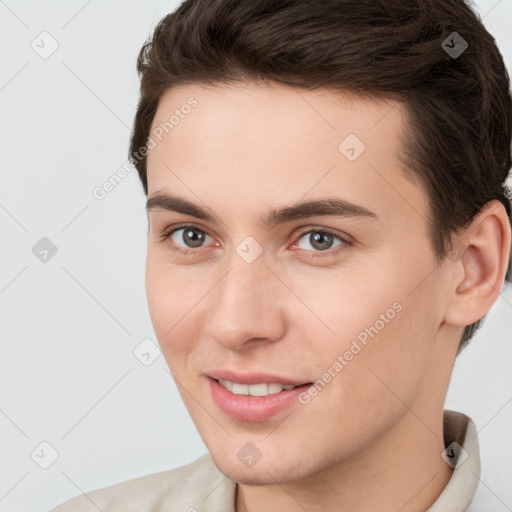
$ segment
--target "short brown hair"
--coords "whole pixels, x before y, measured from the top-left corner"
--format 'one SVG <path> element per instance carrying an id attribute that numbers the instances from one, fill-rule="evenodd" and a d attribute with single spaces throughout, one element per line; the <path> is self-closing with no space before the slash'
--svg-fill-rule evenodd
<path id="1" fill-rule="evenodd" d="M 512 105 L 509 76 L 494 38 L 489 34 L 473 7 L 461 0 L 186 0 L 158 23 L 151 38 L 146 41 L 138 56 L 137 69 L 141 79 L 140 96 L 130 143 L 130 158 L 137 169 L 147 195 L 146 153 L 151 126 L 162 94 L 171 87 L 181 84 L 214 84 L 240 81 L 273 82 L 306 89 L 322 87 L 400 101 L 406 107 L 409 136 L 402 141 L 403 163 L 424 186 L 429 198 L 428 226 L 433 249 L 439 263 L 450 254 L 454 234 L 468 225 L 487 202 L 496 198 L 504 204 L 510 217 L 510 204 L 504 193 L 504 183 L 511 167 Z M 459 353 L 481 325 L 482 319 L 464 328 Z M 468 45 L 461 55 L 447 51 L 456 44 Z M 511 280 L 509 263 L 506 280 Z"/>

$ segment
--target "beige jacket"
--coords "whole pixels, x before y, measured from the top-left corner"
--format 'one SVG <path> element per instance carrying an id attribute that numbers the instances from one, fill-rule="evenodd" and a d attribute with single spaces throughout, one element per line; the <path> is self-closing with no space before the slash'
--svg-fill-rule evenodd
<path id="1" fill-rule="evenodd" d="M 208 453 L 192 463 L 182 467 L 136 478 L 78 496 L 52 510 L 52 512 L 235 512 L 236 483 L 223 475 L 215 466 Z M 425 512 L 462 512 L 466 510 L 472 499 L 478 485 L 480 473 L 480 464 L 479 449 L 474 422 L 467 416 L 458 412 L 446 410 L 444 416 L 444 436 L 447 458 L 454 469 L 452 476 L 444 490 L 433 505 Z M 464 450 L 455 445 L 449 446 L 454 442 L 458 443 Z M 461 463 L 455 461 L 457 454 Z"/>

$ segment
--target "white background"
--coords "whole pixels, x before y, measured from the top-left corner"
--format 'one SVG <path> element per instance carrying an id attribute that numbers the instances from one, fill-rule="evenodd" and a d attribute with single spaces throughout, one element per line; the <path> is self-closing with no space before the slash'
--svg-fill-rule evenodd
<path id="1" fill-rule="evenodd" d="M 0 255 L 0 511 L 45 511 L 80 493 L 142 475 L 180 466 L 207 452 L 180 399 L 162 356 L 147 368 L 133 355 L 133 350 L 145 337 L 156 341 L 147 309 L 144 284 L 146 230 L 145 197 L 134 170 L 101 202 L 91 194 L 126 162 L 130 129 L 138 97 L 138 80 L 135 68 L 136 54 L 158 20 L 177 6 L 177 1 L 122 1 L 74 0 L 45 2 L 0 0 L 0 141 L 1 147 L 0 228 L 2 248 Z M 446 407 L 464 412 L 473 418 L 479 432 L 483 471 L 475 509 L 490 512 L 512 511 L 512 293 L 508 289 L 498 300 L 481 332 L 457 361 Z M 508 66 L 512 70 L 512 0 L 476 2 L 487 28 L 495 36 Z M 43 60 L 30 46 L 44 30 L 60 45 L 51 56 Z M 42 237 L 48 237 L 59 251 L 44 264 L 31 251 Z M 44 470 L 31 458 L 31 454 L 40 462 L 52 452 L 39 445 L 46 440 L 58 453 L 58 459 Z M 45 39 L 45 49 L 51 48 L 51 39 Z"/>

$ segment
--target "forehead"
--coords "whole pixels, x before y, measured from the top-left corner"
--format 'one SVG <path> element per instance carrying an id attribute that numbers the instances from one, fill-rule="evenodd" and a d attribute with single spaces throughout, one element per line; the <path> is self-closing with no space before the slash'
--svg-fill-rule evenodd
<path id="1" fill-rule="evenodd" d="M 411 208 L 410 199 L 421 209 L 427 209 L 423 192 L 407 178 L 399 158 L 402 141 L 406 136 L 405 107 L 399 102 L 319 89 L 311 91 L 274 84 L 268 85 L 238 83 L 209 86 L 198 84 L 174 87 L 162 96 L 151 129 L 154 145 L 148 155 L 148 195 L 163 190 L 180 190 L 183 195 L 200 194 L 229 200 L 233 195 L 246 206 L 297 201 L 305 196 L 325 195 L 333 192 L 364 205 L 379 203 L 383 209 L 387 208 L 407 210 Z"/>
<path id="2" fill-rule="evenodd" d="M 277 148 L 282 152 L 286 147 L 285 143 L 313 137 L 315 142 L 327 138 L 325 145 L 338 142 L 340 136 L 347 132 L 357 135 L 362 139 L 369 140 L 374 135 L 387 134 L 394 147 L 398 141 L 393 137 L 403 131 L 405 107 L 396 101 L 325 89 L 306 90 L 274 83 L 267 85 L 237 82 L 232 84 L 203 85 L 199 84 L 183 85 L 171 88 L 162 95 L 152 125 L 152 130 L 163 129 L 163 138 L 173 131 L 176 140 L 180 133 L 193 130 L 202 137 L 201 143 L 205 144 L 214 139 L 224 139 L 224 149 L 231 147 L 240 151 L 246 149 L 238 143 L 257 141 L 266 141 L 270 150 Z M 225 139 L 224 135 L 234 135 L 236 139 Z M 277 133 L 281 136 L 277 141 L 274 137 Z"/>

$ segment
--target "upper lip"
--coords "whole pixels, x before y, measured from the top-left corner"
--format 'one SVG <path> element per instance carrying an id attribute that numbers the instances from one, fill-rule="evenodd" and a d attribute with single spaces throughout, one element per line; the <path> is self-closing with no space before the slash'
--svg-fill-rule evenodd
<path id="1" fill-rule="evenodd" d="M 225 369 L 219 369 L 205 372 L 206 375 L 216 380 L 224 380 L 244 384 L 275 383 L 285 385 L 301 386 L 310 382 L 307 381 L 284 377 L 268 373 L 255 372 L 245 373 L 238 373 Z"/>

